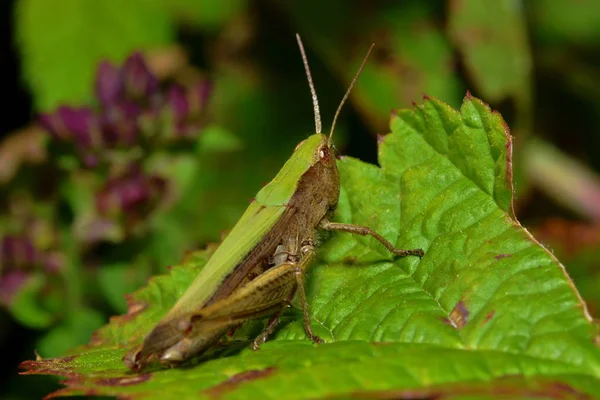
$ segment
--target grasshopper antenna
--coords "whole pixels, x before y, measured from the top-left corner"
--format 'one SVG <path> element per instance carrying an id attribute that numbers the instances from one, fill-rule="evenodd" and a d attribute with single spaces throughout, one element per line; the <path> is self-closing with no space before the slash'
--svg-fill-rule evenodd
<path id="1" fill-rule="evenodd" d="M 320 112 L 316 91 L 313 83 L 311 74 L 309 66 L 303 45 L 299 34 L 296 34 L 296 37 L 300 50 L 308 81 L 313 103 L 315 122 L 316 133 L 321 133 L 322 127 Z"/>
<path id="2" fill-rule="evenodd" d="M 330 132 L 328 141 L 330 146 L 332 143 L 332 138 L 337 119 L 340 113 L 342 108 L 354 86 L 358 78 L 363 70 L 365 65 L 374 46 L 374 42 L 370 47 L 359 68 L 348 88 L 337 109 L 333 119 Z"/>

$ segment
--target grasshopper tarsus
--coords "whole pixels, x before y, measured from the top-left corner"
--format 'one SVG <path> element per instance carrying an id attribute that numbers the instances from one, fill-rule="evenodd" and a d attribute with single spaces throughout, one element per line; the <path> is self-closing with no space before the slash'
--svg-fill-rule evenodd
<path id="1" fill-rule="evenodd" d="M 410 256 L 416 256 L 420 258 L 424 257 L 424 252 L 422 249 L 418 248 L 417 249 L 405 250 L 395 249 L 397 250 L 392 252 L 397 256 L 401 257 Z"/>
<path id="2" fill-rule="evenodd" d="M 320 228 L 331 231 L 340 231 L 372 237 L 382 244 L 388 250 L 395 255 L 400 257 L 413 256 L 423 257 L 425 252 L 421 249 L 417 249 L 405 250 L 396 248 L 394 245 L 374 230 L 368 227 L 360 225 L 350 224 L 331 222 L 326 219 L 323 219 L 320 224 Z"/>
<path id="3" fill-rule="evenodd" d="M 319 344 L 325 343 L 324 342 L 324 340 L 318 336 L 316 335 L 312 335 L 310 338 L 314 343 Z"/>

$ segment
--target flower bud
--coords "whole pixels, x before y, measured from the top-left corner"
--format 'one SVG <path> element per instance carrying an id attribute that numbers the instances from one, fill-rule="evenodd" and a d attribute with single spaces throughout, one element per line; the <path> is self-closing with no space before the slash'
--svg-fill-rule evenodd
<path id="1" fill-rule="evenodd" d="M 95 87 L 96 89 L 96 95 L 100 103 L 104 107 L 108 107 L 116 102 L 121 98 L 124 89 L 120 70 L 111 63 L 107 61 L 103 61 L 99 66 L 97 70 Z"/>
<path id="2" fill-rule="evenodd" d="M 140 100 L 147 99 L 157 92 L 158 88 L 158 82 L 155 76 L 150 71 L 142 56 L 138 51 L 127 58 L 121 70 L 122 80 L 124 87 L 125 95 L 128 99 L 135 100 Z"/>

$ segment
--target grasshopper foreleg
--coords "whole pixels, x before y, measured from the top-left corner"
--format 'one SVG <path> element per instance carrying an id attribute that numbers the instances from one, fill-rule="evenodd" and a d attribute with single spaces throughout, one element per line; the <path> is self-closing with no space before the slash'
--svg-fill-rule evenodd
<path id="1" fill-rule="evenodd" d="M 371 228 L 359 225 L 330 222 L 326 219 L 323 219 L 320 224 L 320 228 L 331 231 L 340 231 L 372 237 L 378 241 L 392 253 L 397 256 L 403 257 L 408 256 L 414 256 L 423 257 L 424 253 L 423 249 L 417 249 L 405 250 L 396 248 L 393 244 Z"/>

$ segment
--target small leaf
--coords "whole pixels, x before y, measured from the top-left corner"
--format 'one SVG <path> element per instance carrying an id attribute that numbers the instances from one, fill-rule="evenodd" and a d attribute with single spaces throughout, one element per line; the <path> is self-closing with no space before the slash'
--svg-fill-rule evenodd
<path id="1" fill-rule="evenodd" d="M 534 22 L 533 29 L 537 36 L 545 41 L 552 43 L 563 43 L 568 46 L 574 43 L 578 43 L 582 45 L 595 45 L 600 37 L 600 25 L 598 24 L 597 16 L 600 11 L 600 3 L 595 1 L 575 2 L 568 0 L 540 0 L 530 3 L 532 18 Z"/>
<path id="2" fill-rule="evenodd" d="M 172 268 L 169 275 L 153 278 L 147 287 L 131 295 L 128 314 L 114 319 L 97 333 L 89 346 L 80 348 L 69 357 L 22 363 L 27 372 L 68 376 L 67 386 L 53 395 L 110 395 L 134 398 L 194 397 L 199 398 L 308 398 L 364 396 L 406 397 L 409 393 L 483 397 L 505 392 L 518 397 L 542 397 L 557 393 L 566 398 L 589 398 L 600 392 L 600 352 L 596 346 L 597 330 L 562 265 L 517 222 L 512 211 L 511 140 L 502 118 L 478 100 L 467 95 L 459 112 L 432 98 L 412 110 L 401 110 L 392 120 L 392 133 L 381 140 L 379 155 L 381 168 L 346 157 L 339 164 L 343 188 L 337 220 L 369 225 L 403 248 L 423 247 L 425 257 L 393 260 L 377 242 L 339 232 L 321 248 L 321 261 L 312 267 L 309 278 L 313 328 L 328 343 L 317 346 L 306 340 L 300 316 L 290 315 L 270 340 L 255 353 L 245 346 L 215 358 L 215 353 L 204 355 L 201 362 L 191 362 L 188 368 L 160 369 L 139 374 L 130 373 L 120 360 L 124 353 L 140 340 L 179 297 L 213 250 L 192 253 L 182 265 Z"/>
<path id="3" fill-rule="evenodd" d="M 28 276 L 15 294 L 10 303 L 10 309 L 12 316 L 22 324 L 26 326 L 39 329 L 49 327 L 55 320 L 55 310 L 48 309 L 47 304 L 49 295 L 47 293 L 45 299 L 41 298 L 40 293 L 46 284 L 46 280 L 43 273 L 35 273 Z M 56 297 L 55 292 L 51 296 Z"/>
<path id="4" fill-rule="evenodd" d="M 169 44 L 174 38 L 174 29 L 158 0 L 139 2 L 126 2 L 115 0 L 84 2 L 77 0 L 64 0 L 49 2 L 42 0 L 22 0 L 17 2 L 16 17 L 17 38 L 23 61 L 24 75 L 34 94 L 37 109 L 46 110 L 54 108 L 61 103 L 82 104 L 89 102 L 92 96 L 93 80 L 98 63 L 104 59 L 119 61 L 135 49 L 145 50 Z"/>
<path id="5" fill-rule="evenodd" d="M 523 7 L 511 0 L 503 0 L 491 2 L 483 2 L 475 0 L 451 2 L 448 27 L 449 35 L 457 45 L 464 57 L 467 70 L 485 98 L 490 101 L 499 102 L 510 96 L 516 97 L 521 101 L 527 101 L 530 89 L 529 78 L 532 65 L 528 43 L 526 23 Z"/>
<path id="6" fill-rule="evenodd" d="M 221 0 L 217 2 L 210 0 L 163 0 L 168 11 L 172 13 L 177 18 L 189 24 L 193 24 L 210 31 L 216 30 L 220 28 L 235 17 L 235 15 L 242 12 L 246 6 L 247 0 Z"/>
<path id="7" fill-rule="evenodd" d="M 387 128 L 387 110 L 400 106 L 405 107 L 421 99 L 422 93 L 428 93 L 458 106 L 463 90 L 455 72 L 456 56 L 437 19 L 439 5 L 435 2 L 386 2 L 377 7 L 364 8 L 357 3 L 350 3 L 338 0 L 334 3 L 330 2 L 315 15 L 314 8 L 306 2 L 281 2 L 303 34 L 331 66 L 333 70 L 345 78 L 341 86 L 345 87 L 356 72 L 348 65 L 359 65 L 371 43 L 376 42 L 371 59 L 366 65 L 351 95 L 360 111 L 379 132 Z M 346 23 L 358 17 L 360 24 Z M 347 41 L 348 35 L 354 36 L 355 40 Z"/>

